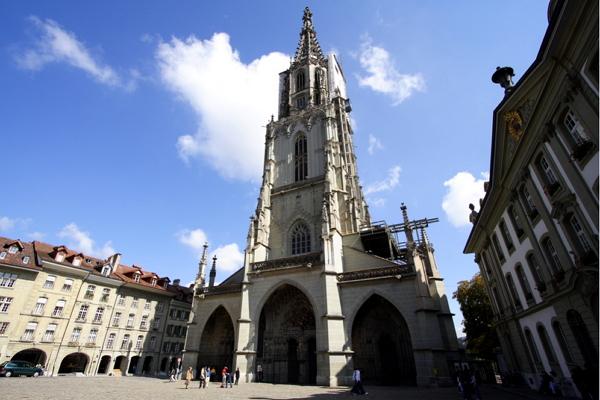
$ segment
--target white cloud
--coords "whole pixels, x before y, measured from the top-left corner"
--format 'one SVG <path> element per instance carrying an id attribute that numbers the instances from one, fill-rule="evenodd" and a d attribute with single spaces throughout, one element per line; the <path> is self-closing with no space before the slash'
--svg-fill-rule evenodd
<path id="1" fill-rule="evenodd" d="M 382 207 L 385 205 L 386 201 L 386 199 L 384 198 L 376 198 L 372 199 L 369 199 L 368 204 L 371 206 L 378 207 Z"/>
<path id="2" fill-rule="evenodd" d="M 64 29 L 56 22 L 50 19 L 43 20 L 32 15 L 29 19 L 41 33 L 34 46 L 17 55 L 16 60 L 20 67 L 31 70 L 39 70 L 49 63 L 54 62 L 63 62 L 86 72 L 99 82 L 111 86 L 121 86 L 128 90 L 133 90 L 134 84 L 130 82 L 123 84 L 122 80 L 111 66 L 103 64 L 94 58 L 84 44 L 78 40 L 75 34 Z"/>
<path id="3" fill-rule="evenodd" d="M 88 232 L 82 231 L 75 223 L 71 223 L 62 228 L 62 229 L 58 234 L 58 237 L 68 239 L 67 246 L 74 250 L 85 254 L 103 258 L 105 258 L 116 253 L 110 240 L 100 247 L 96 247 L 95 243 Z"/>
<path id="4" fill-rule="evenodd" d="M 16 224 L 16 220 L 8 217 L 2 216 L 4 217 L 0 217 L 0 231 L 7 231 L 13 229 Z"/>
<path id="5" fill-rule="evenodd" d="M 484 197 L 484 182 L 489 179 L 489 172 L 481 173 L 481 179 L 478 179 L 469 172 L 463 171 L 458 173 L 448 180 L 443 183 L 447 190 L 442 202 L 442 207 L 451 224 L 458 228 L 469 225 L 469 217 L 470 211 L 468 208 L 469 203 L 474 204 L 478 210 L 479 199 Z"/>
<path id="6" fill-rule="evenodd" d="M 26 229 L 30 224 L 32 220 L 29 218 L 12 218 L 5 216 L 0 216 L 0 232 L 5 231 L 10 231 L 15 229 L 20 230 Z"/>
<path id="7" fill-rule="evenodd" d="M 369 133 L 368 141 L 369 145 L 368 146 L 368 151 L 369 155 L 373 155 L 375 151 L 375 150 L 379 150 L 384 148 L 380 140 L 373 135 Z"/>
<path id="8" fill-rule="evenodd" d="M 210 259 L 215 255 L 217 256 L 217 270 L 220 272 L 231 272 L 236 270 L 243 266 L 244 254 L 236 243 L 232 243 L 220 246 L 211 252 Z M 200 257 L 203 251 L 203 245 L 208 241 L 208 237 L 202 229 L 196 229 L 192 230 L 186 229 L 181 231 L 177 234 L 178 240 L 183 244 L 190 248 Z M 212 261 L 208 260 L 207 262 L 211 263 Z"/>
<path id="9" fill-rule="evenodd" d="M 236 243 L 233 243 L 218 247 L 212 254 L 217 256 L 217 271 L 223 271 L 232 272 L 237 270 L 243 266 L 244 258 L 244 253 L 241 251 Z"/>
<path id="10" fill-rule="evenodd" d="M 203 248 L 203 246 L 207 241 L 207 236 L 203 230 L 199 229 L 191 230 L 186 229 L 181 231 L 176 235 L 181 243 L 195 250 L 200 254 Z"/>
<path id="11" fill-rule="evenodd" d="M 229 36 L 225 33 L 215 33 L 210 39 L 202 40 L 192 36 L 184 40 L 173 38 L 168 42 L 162 42 L 157 46 L 156 55 L 162 79 L 166 86 L 191 106 L 198 116 L 199 124 L 196 134 L 180 136 L 176 145 L 181 159 L 188 161 L 194 157 L 200 156 L 226 178 L 255 181 L 261 177 L 264 147 L 265 126 L 271 115 L 277 115 L 278 89 L 278 74 L 289 67 L 289 55 L 273 52 L 254 60 L 247 64 L 241 61 L 238 52 L 231 47 Z"/>
<path id="12" fill-rule="evenodd" d="M 358 56 L 361 67 L 365 70 L 366 76 L 357 76 L 360 86 L 366 86 L 377 92 L 385 94 L 391 97 L 393 101 L 393 105 L 398 105 L 408 98 L 416 91 L 424 92 L 426 85 L 422 74 L 405 74 L 401 73 L 397 70 L 389 53 L 386 49 L 373 45 L 372 40 L 369 36 L 365 36 L 361 45 L 360 52 Z"/>
<path id="13" fill-rule="evenodd" d="M 40 241 L 43 240 L 46 235 L 45 233 L 34 231 L 35 232 L 28 233 L 28 237 L 32 240 Z"/>
<path id="14" fill-rule="evenodd" d="M 394 166 L 388 170 L 388 176 L 386 179 L 379 181 L 367 186 L 364 192 L 365 195 L 384 191 L 388 191 L 394 188 L 398 185 L 401 168 L 400 166 Z"/>

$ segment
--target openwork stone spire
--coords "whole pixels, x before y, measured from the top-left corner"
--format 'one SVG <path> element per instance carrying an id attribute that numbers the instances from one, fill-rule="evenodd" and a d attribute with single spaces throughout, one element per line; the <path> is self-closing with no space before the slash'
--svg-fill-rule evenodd
<path id="1" fill-rule="evenodd" d="M 316 33 L 313 27 L 312 18 L 312 13 L 308 7 L 305 6 L 303 18 L 303 26 L 300 35 L 300 40 L 295 55 L 293 63 L 306 63 L 307 61 L 318 62 L 325 62 L 325 58 L 316 37 Z"/>

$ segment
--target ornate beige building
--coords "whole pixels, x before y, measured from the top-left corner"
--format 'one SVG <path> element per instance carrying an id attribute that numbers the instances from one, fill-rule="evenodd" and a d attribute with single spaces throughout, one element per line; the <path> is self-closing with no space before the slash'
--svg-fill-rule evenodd
<path id="1" fill-rule="evenodd" d="M 169 284 L 169 279 L 160 277 L 137 266 L 126 266 L 120 263 L 120 253 L 103 260 L 88 256 L 61 246 L 53 246 L 37 241 L 31 243 L 0 237 L 0 362 L 10 360 L 24 360 L 45 366 L 50 375 L 76 373 L 89 375 L 102 374 L 121 375 L 132 374 L 155 375 L 163 373 L 182 356 L 185 328 L 177 329 L 177 341 L 170 340 L 168 320 L 171 314 L 176 315 L 180 325 L 185 325 L 191 308 L 191 289 Z M 164 342 L 169 341 L 168 349 L 163 352 Z M 172 347 L 171 342 L 179 343 Z"/>
<path id="2" fill-rule="evenodd" d="M 555 372 L 565 396 L 577 394 L 570 375 L 576 366 L 589 370 L 598 379 L 598 70 L 598 1 L 552 0 L 548 10 L 549 25 L 535 61 L 513 87 L 511 82 L 512 68 L 499 68 L 492 79 L 505 88 L 505 96 L 493 113 L 491 176 L 478 216 L 473 215 L 474 226 L 465 248 L 465 253 L 473 253 L 489 290 L 502 349 L 501 369 L 507 374 L 517 373 L 533 388 L 538 388 L 542 371 Z"/>
<path id="3" fill-rule="evenodd" d="M 318 43 L 308 7 L 304 13 L 300 41 L 290 68 L 280 74 L 279 117 L 267 124 L 263 178 L 258 203 L 249 227 L 244 266 L 218 286 L 214 285 L 214 262 L 208 286 L 205 281 L 206 253 L 202 258 L 196 283 L 192 320 L 188 331 L 184 366 L 240 367 L 242 383 L 260 379 L 256 372 L 262 370 L 262 379 L 268 382 L 331 385 L 351 384 L 353 367 L 362 368 L 365 380 L 371 383 L 427 385 L 450 381 L 451 366 L 457 355 L 457 341 L 444 288 L 425 229 L 432 220 L 410 221 L 404 206 L 402 223 L 388 226 L 384 223 L 372 223 L 359 181 L 349 116 L 351 109 L 341 65 L 335 55 L 324 56 Z"/>

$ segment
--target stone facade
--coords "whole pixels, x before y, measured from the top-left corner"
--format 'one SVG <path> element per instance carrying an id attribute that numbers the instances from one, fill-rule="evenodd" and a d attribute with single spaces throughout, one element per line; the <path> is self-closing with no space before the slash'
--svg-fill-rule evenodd
<path id="1" fill-rule="evenodd" d="M 243 267 L 219 285 L 205 283 L 206 253 L 202 258 L 196 283 L 192 317 L 187 336 L 184 367 L 214 366 L 218 372 L 224 365 L 241 370 L 241 383 L 259 380 L 276 383 L 299 383 L 337 386 L 351 384 L 353 367 L 361 368 L 366 381 L 373 383 L 411 384 L 426 385 L 451 382 L 452 366 L 458 355 L 456 337 L 442 280 L 425 230 L 430 220 L 409 221 L 405 206 L 401 225 L 372 224 L 359 181 L 349 116 L 351 110 L 341 66 L 334 55 L 324 56 L 318 44 L 310 10 L 306 9 L 298 49 L 289 69 L 280 74 L 279 116 L 267 125 L 263 179 L 256 211 L 250 223 Z"/>
<path id="2" fill-rule="evenodd" d="M 473 253 L 488 287 L 496 318 L 496 326 L 502 346 L 501 367 L 504 373 L 519 373 L 532 388 L 538 388 L 542 371 L 555 372 L 565 395 L 578 394 L 571 380 L 571 369 L 578 366 L 598 375 L 598 28 L 598 5 L 596 1 L 550 1 L 549 10 L 549 26 L 536 60 L 515 86 L 511 86 L 507 67 L 498 70 L 493 79 L 506 87 L 505 96 L 494 112 L 491 177 L 478 215 L 473 218 L 474 225 L 464 252 Z"/>
<path id="3" fill-rule="evenodd" d="M 13 359 L 29 361 L 44 366 L 49 375 L 76 373 L 91 375 L 99 374 L 122 375 L 132 374 L 155 375 L 165 371 L 173 360 L 182 356 L 186 325 L 191 307 L 191 289 L 169 284 L 169 279 L 160 277 L 139 267 L 120 264 L 120 253 L 103 260 L 72 251 L 64 246 L 52 246 L 38 241 L 30 243 L 0 237 L 0 362 Z M 178 345 L 161 354 L 169 310 L 176 307 L 179 311 Z M 167 366 L 161 369 L 158 358 L 167 355 Z"/>

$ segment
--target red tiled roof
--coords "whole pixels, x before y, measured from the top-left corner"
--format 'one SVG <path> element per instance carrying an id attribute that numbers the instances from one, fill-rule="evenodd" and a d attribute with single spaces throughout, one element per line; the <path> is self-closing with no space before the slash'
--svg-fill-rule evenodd
<path id="1" fill-rule="evenodd" d="M 0 237 L 0 253 L 6 252 L 5 259 L 0 259 L 0 263 L 10 265 L 27 268 L 40 271 L 40 267 L 37 265 L 35 255 L 34 249 L 31 243 L 21 241 L 3 237 Z M 9 248 L 15 244 L 19 245 L 19 250 L 14 254 L 9 253 Z M 28 263 L 24 263 L 24 257 L 29 257 Z"/>
<path id="2" fill-rule="evenodd" d="M 120 264 L 114 272 L 120 279 L 129 284 L 166 291 L 166 289 L 158 283 L 165 278 L 159 278 L 159 276 L 152 272 L 143 270 L 142 267 L 136 265 L 130 266 Z M 139 282 L 135 282 L 133 277 L 136 272 L 141 273 L 140 277 Z M 154 278 L 158 279 L 155 285 L 152 285 L 152 279 Z"/>
<path id="3" fill-rule="evenodd" d="M 96 275 L 101 275 L 102 267 L 108 263 L 108 261 L 84 254 L 75 250 L 72 250 L 63 245 L 55 246 L 40 241 L 24 242 L 8 238 L 0 237 L 0 252 L 6 251 L 6 255 L 4 259 L 0 260 L 0 263 L 4 264 L 20 266 L 40 270 L 42 265 L 38 265 L 38 260 L 69 266 L 86 270 Z M 109 277 L 123 281 L 129 284 L 166 291 L 162 284 L 166 281 L 167 285 L 170 281 L 168 277 L 159 277 L 156 273 L 144 270 L 142 267 L 135 265 L 130 266 L 119 264 Z M 7 251 L 13 243 L 19 245 L 22 249 L 15 254 L 11 254 Z M 64 252 L 65 256 L 63 261 L 57 261 L 55 258 L 58 252 Z M 78 266 L 73 265 L 72 262 L 76 256 L 81 257 L 81 264 Z M 135 282 L 133 278 L 134 271 L 141 273 L 139 282 Z M 30 258 L 27 264 L 23 264 L 23 257 L 29 256 Z M 155 277 L 157 281 L 155 286 L 152 285 L 152 281 Z"/>

